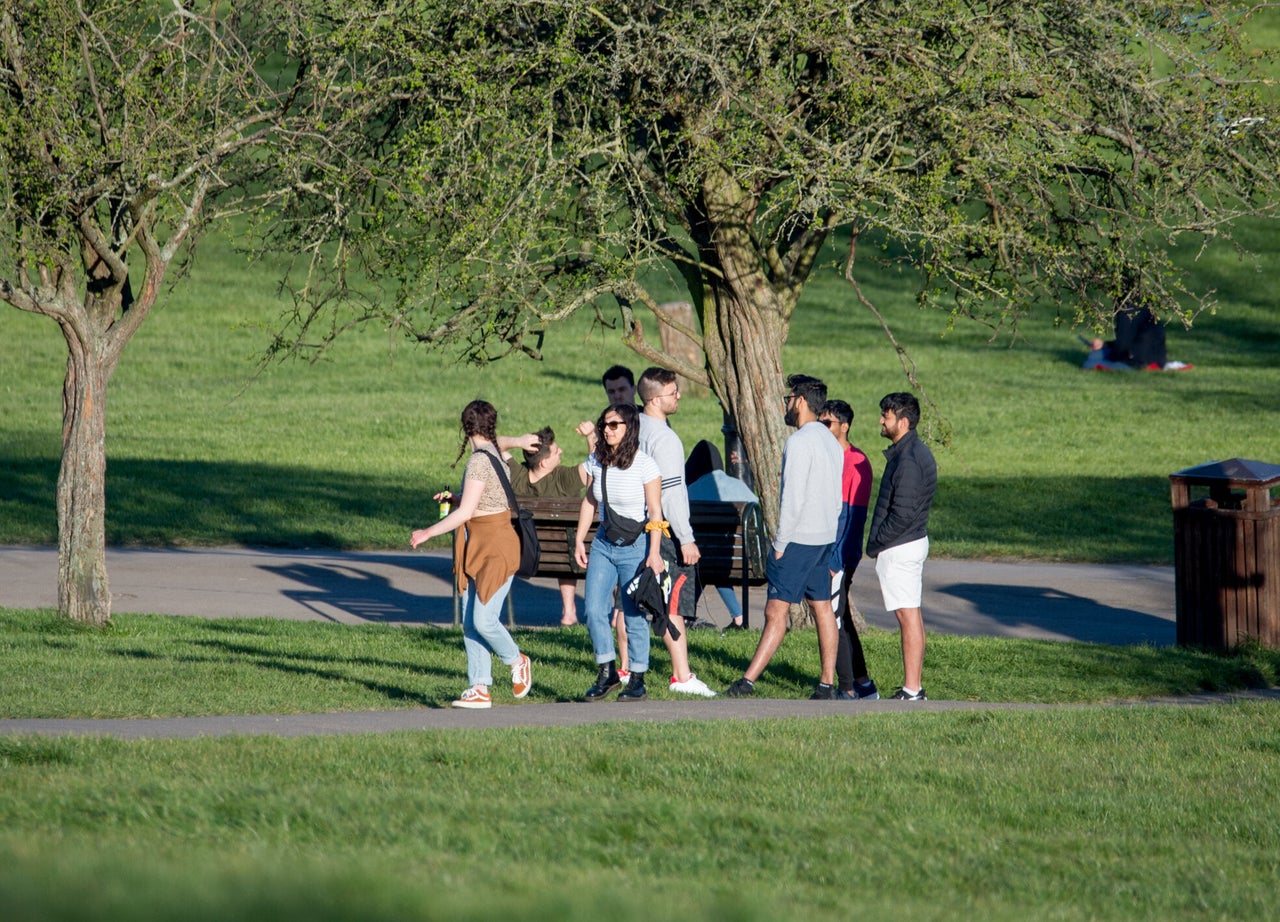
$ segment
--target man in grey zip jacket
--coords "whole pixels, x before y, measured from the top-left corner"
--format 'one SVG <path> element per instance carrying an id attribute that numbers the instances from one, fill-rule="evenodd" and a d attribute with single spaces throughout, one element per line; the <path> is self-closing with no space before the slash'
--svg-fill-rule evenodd
<path id="1" fill-rule="evenodd" d="M 876 559 L 876 568 L 886 609 L 894 611 L 900 625 L 904 678 L 903 687 L 892 697 L 901 700 L 927 700 L 922 684 L 922 668 L 926 641 L 921 608 L 923 566 L 928 554 L 927 523 L 936 486 L 937 468 L 931 452 L 915 432 L 920 416 L 918 400 L 907 392 L 888 394 L 880 401 L 881 434 L 893 443 L 884 453 L 887 459 L 867 540 L 867 555 Z"/>

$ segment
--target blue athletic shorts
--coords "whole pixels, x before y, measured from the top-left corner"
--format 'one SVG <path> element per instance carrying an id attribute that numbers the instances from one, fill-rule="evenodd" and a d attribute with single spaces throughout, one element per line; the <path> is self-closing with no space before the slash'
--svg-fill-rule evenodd
<path id="1" fill-rule="evenodd" d="M 769 554 L 765 571 L 768 583 L 767 600 L 776 599 L 796 604 L 803 599 L 829 601 L 832 595 L 832 577 L 828 567 L 831 557 L 832 545 L 816 546 L 792 543 L 788 543 L 780 559 L 774 552 Z"/>

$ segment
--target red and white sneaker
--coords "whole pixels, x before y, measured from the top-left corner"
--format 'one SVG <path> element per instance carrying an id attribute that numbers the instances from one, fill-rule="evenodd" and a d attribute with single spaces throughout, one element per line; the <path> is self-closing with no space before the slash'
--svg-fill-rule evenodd
<path id="1" fill-rule="evenodd" d="M 486 686 L 476 685 L 463 692 L 459 698 L 451 703 L 453 708 L 476 709 L 487 709 L 491 707 L 491 699 L 489 690 Z"/>
<path id="2" fill-rule="evenodd" d="M 529 657 L 522 653 L 518 662 L 511 667 L 513 696 L 517 699 L 525 697 L 528 693 L 532 685 L 531 676 L 531 662 Z"/>
<path id="3" fill-rule="evenodd" d="M 694 674 L 691 673 L 689 678 L 681 683 L 676 677 L 672 676 L 669 683 L 669 690 L 674 692 L 705 697 L 715 697 L 716 693 Z"/>

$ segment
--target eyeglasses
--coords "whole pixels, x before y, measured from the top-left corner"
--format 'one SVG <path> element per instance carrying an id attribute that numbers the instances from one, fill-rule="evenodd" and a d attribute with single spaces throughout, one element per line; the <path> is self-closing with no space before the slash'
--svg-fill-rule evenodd
<path id="1" fill-rule="evenodd" d="M 801 395 L 794 393 L 789 393 L 782 398 L 785 405 Z"/>
<path id="2" fill-rule="evenodd" d="M 680 397 L 680 391 L 678 387 L 671 392 L 663 394 L 658 395 L 658 397 Z"/>
<path id="3" fill-rule="evenodd" d="M 604 428 L 611 430 L 626 426 L 625 421 L 617 420 L 613 420 L 604 422 Z"/>
<path id="4" fill-rule="evenodd" d="M 836 428 L 840 423 L 840 421 L 836 419 L 821 419 L 818 421 L 829 428 Z"/>

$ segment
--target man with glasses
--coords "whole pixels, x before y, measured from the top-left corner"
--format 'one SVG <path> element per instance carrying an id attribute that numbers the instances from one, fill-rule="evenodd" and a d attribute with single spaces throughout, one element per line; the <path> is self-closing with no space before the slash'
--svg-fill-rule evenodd
<path id="1" fill-rule="evenodd" d="M 785 422 L 796 429 L 784 446 L 778 524 L 766 570 L 768 585 L 764 627 L 758 647 L 742 678 L 734 682 L 727 692 L 733 698 L 754 695 L 754 685 L 786 635 L 790 605 L 808 600 L 817 625 L 821 665 L 820 681 L 811 698 L 823 700 L 835 699 L 834 678 L 838 634 L 832 604 L 832 573 L 829 567 L 838 524 L 844 456 L 837 439 L 817 418 L 825 406 L 827 390 L 822 380 L 804 375 L 791 375 L 787 380 L 789 391 L 784 399 Z"/>
<path id="2" fill-rule="evenodd" d="M 888 393 L 880 402 L 881 435 L 893 442 L 884 454 L 887 459 L 867 540 L 867 554 L 876 559 L 876 568 L 886 609 L 894 611 L 900 626 L 904 681 L 893 700 L 927 701 L 922 684 L 922 667 L 926 641 L 921 608 L 923 567 L 928 555 L 927 523 L 936 486 L 937 471 L 935 459 L 915 431 L 920 417 L 919 402 L 910 393 Z"/>
<path id="3" fill-rule="evenodd" d="M 668 561 L 673 583 L 671 597 L 676 603 L 674 611 L 669 611 L 670 619 L 679 636 L 674 638 L 672 632 L 664 633 L 663 639 L 672 660 L 672 673 L 668 689 L 674 692 L 710 697 L 716 694 L 689 669 L 687 645 L 687 625 L 696 616 L 691 605 L 688 611 L 680 611 L 680 602 L 695 598 L 696 565 L 701 555 L 691 528 L 688 493 L 684 475 L 685 465 L 682 441 L 669 424 L 668 417 L 679 410 L 680 393 L 675 372 L 659 367 L 650 367 L 641 374 L 637 389 L 643 408 L 639 421 L 640 449 L 655 460 L 662 477 L 662 511 L 676 540 L 662 536 L 663 558 Z"/>
<path id="4" fill-rule="evenodd" d="M 861 558 L 873 473 L 871 465 L 866 455 L 849 441 L 848 434 L 854 415 L 851 405 L 841 400 L 827 400 L 818 420 L 828 427 L 843 450 L 843 468 L 840 515 L 830 569 L 841 577 L 833 599 L 833 606 L 839 629 L 836 668 L 838 686 L 836 696 L 840 700 L 879 699 L 878 689 L 869 676 L 864 653 L 852 615 L 850 596 L 852 579 Z"/>

